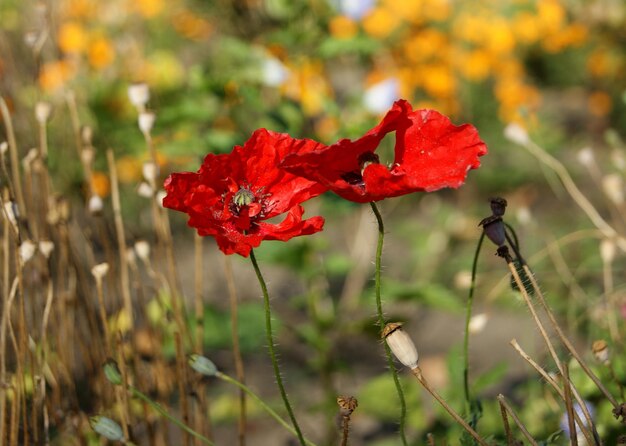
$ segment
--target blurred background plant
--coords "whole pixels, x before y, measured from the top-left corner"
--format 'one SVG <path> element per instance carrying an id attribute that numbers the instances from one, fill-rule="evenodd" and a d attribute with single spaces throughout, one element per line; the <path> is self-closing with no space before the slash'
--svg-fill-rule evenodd
<path id="1" fill-rule="evenodd" d="M 0 95 L 6 100 L 18 140 L 19 164 L 24 171 L 40 172 L 29 147 L 41 147 L 41 118 L 47 128 L 45 160 L 51 182 L 49 203 L 26 207 L 32 228 L 40 227 L 37 243 L 50 236 L 58 247 L 64 237 L 43 227 L 51 222 L 36 212 L 69 202 L 77 235 L 68 246 L 80 246 L 74 259 L 57 259 L 55 265 L 72 265 L 81 286 L 69 293 L 65 282 L 55 285 L 55 297 L 92 299 L 82 310 L 84 335 L 97 327 L 97 302 L 91 282 L 91 267 L 106 260 L 111 264 L 110 283 L 118 281 L 112 191 L 119 181 L 127 244 L 136 254 L 130 265 L 138 322 L 133 323 L 115 285 L 109 284 L 105 313 L 111 333 L 122 332 L 121 355 L 147 375 L 144 389 L 177 407 L 176 332 L 183 336 L 177 355 L 192 348 L 184 333 L 197 323 L 190 314 L 175 315 L 179 297 L 191 308 L 196 289 L 193 261 L 194 242 L 182 216 L 172 216 L 177 275 L 165 264 L 167 238 L 157 226 L 153 203 L 158 195 L 157 184 L 172 170 L 196 170 L 206 152 L 227 152 L 259 126 L 327 142 L 364 133 L 399 96 L 450 115 L 454 121 L 476 124 L 491 153 L 462 189 L 386 202 L 382 206 L 390 233 L 385 250 L 384 291 L 390 317 L 412 322 L 425 374 L 439 377 L 439 391 L 460 409 L 463 402 L 460 352 L 462 316 L 476 230 L 490 195 L 506 195 L 526 253 L 554 306 L 585 353 L 591 356 L 591 341 L 604 337 L 622 354 L 624 346 L 606 314 L 613 311 L 620 335 L 626 311 L 626 283 L 618 273 L 624 269 L 624 253 L 591 225 L 550 169 L 504 137 L 503 128 L 512 121 L 522 126 L 544 150 L 562 161 L 591 202 L 620 235 L 626 233 L 624 193 L 626 106 L 626 7 L 621 0 L 410 0 L 220 0 L 212 2 L 185 0 L 80 0 L 38 1 L 3 0 L 0 4 Z M 297 411 L 308 414 L 305 430 L 322 425 L 316 441 L 332 445 L 336 394 L 353 392 L 360 402 L 351 422 L 353 444 L 396 444 L 397 401 L 380 397 L 394 394 L 380 355 L 371 348 L 377 338 L 373 321 L 371 274 L 376 231 L 370 214 L 329 195 L 308 205 L 328 217 L 325 232 L 309 239 L 262 246 L 258 255 L 270 271 L 288 383 L 295 395 Z M 558 430 L 563 410 L 510 350 L 507 341 L 515 335 L 540 357 L 530 326 L 514 325 L 520 303 L 496 259 L 482 255 L 479 268 L 478 316 L 483 316 L 472 342 L 474 391 L 485 396 L 480 430 L 504 439 L 494 391 L 506 389 L 536 437 L 545 439 Z M 97 371 L 102 352 L 89 353 L 88 336 L 67 352 L 61 347 L 70 318 L 52 317 L 53 340 L 22 334 L 48 353 L 50 363 L 26 360 L 29 349 L 25 346 L 23 365 L 7 350 L 9 370 L 2 384 L 37 402 L 35 376 L 45 376 L 48 387 L 88 390 L 61 404 L 54 419 L 53 444 L 67 444 L 68 438 L 91 438 L 87 416 L 101 410 L 114 417 L 124 403 L 109 396 Z M 232 368 L 229 310 L 222 261 L 211 241 L 204 248 L 206 274 L 201 286 L 202 349 L 224 369 Z M 244 361 L 251 370 L 250 383 L 275 398 L 262 348 L 262 310 L 256 289 L 240 288 L 239 328 Z M 460 433 L 438 409 L 422 403 L 417 385 L 407 379 L 410 436 L 419 444 L 428 432 L 453 443 Z M 138 82 L 149 84 L 155 126 L 147 131 L 156 159 L 146 148 L 146 132 L 137 131 L 137 111 L 128 99 L 128 86 Z M 609 443 L 619 433 L 608 406 L 573 365 L 571 374 L 587 400 L 594 404 L 600 433 Z M 211 415 L 220 435 L 230 432 L 237 412 L 236 395 L 212 389 Z M 134 435 L 158 438 L 153 412 L 137 404 L 128 410 L 130 420 L 142 419 Z M 625 355 L 614 353 L 615 381 L 606 367 L 598 363 L 598 374 L 611 382 L 616 396 L 626 373 Z M 237 260 L 233 264 L 238 286 L 253 276 Z M 260 408 L 250 407 L 251 430 L 259 429 Z M 144 238 L 158 255 L 153 266 L 145 251 Z M 107 148 L 112 148 L 117 181 L 112 180 Z M 157 179 L 146 175 L 146 163 L 156 162 Z M 11 139 L 3 115 L 0 141 Z M 43 116 L 34 113 L 41 102 L 51 107 Z M 28 203 L 42 201 L 34 189 Z"/>

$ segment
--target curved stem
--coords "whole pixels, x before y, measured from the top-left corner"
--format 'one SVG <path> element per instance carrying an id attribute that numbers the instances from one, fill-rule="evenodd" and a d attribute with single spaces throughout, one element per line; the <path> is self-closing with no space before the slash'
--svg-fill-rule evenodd
<path id="1" fill-rule="evenodd" d="M 381 261 L 384 238 L 384 224 L 381 215 L 375 202 L 369 202 L 378 224 L 378 238 L 375 262 L 375 290 L 377 313 L 378 321 L 381 331 L 385 325 L 385 321 L 382 307 L 381 294 Z M 405 433 L 406 407 L 406 403 L 404 394 L 393 359 L 391 351 L 387 343 L 383 343 L 385 350 L 388 365 L 392 373 L 400 404 L 400 409 L 399 432 L 403 446 L 408 445 Z"/>
<path id="2" fill-rule="evenodd" d="M 469 416 L 471 409 L 471 405 L 469 385 L 469 327 L 471 319 L 474 293 L 475 289 L 478 258 L 482 245 L 485 236 L 484 232 L 482 232 L 477 245 L 472 266 L 471 283 L 468 295 L 467 307 L 465 323 L 464 346 L 464 370 L 463 374 L 464 384 L 464 390 L 466 405 L 466 414 Z"/>
<path id="3" fill-rule="evenodd" d="M 174 417 L 165 409 L 158 403 L 152 400 L 138 389 L 130 384 L 128 387 L 132 394 L 142 400 L 149 405 L 164 417 L 188 433 L 201 440 L 206 444 L 211 445 L 215 444 L 207 438 L 201 434 L 192 429 L 182 422 Z"/>
<path id="4" fill-rule="evenodd" d="M 274 347 L 271 320 L 271 310 L 267 286 L 259 267 L 253 249 L 250 252 L 250 258 L 262 290 L 264 302 L 266 333 L 266 338 L 271 361 L 273 366 L 275 378 L 282 398 L 297 435 L 299 441 L 302 446 L 306 446 L 305 440 L 296 419 L 285 389 L 279 367 Z"/>
<path id="5" fill-rule="evenodd" d="M 217 372 L 216 377 L 233 385 L 234 385 L 247 394 L 281 425 L 295 436 L 298 436 L 296 430 L 291 426 L 277 413 L 270 407 L 257 395 L 248 387 L 243 383 L 221 372 Z M 307 446 L 315 446 L 314 443 L 305 438 L 304 441 Z"/>

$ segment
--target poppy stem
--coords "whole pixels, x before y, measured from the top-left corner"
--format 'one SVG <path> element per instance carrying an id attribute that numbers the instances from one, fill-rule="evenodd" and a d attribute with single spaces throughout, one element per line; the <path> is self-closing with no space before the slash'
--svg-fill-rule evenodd
<path id="1" fill-rule="evenodd" d="M 302 446 L 306 446 L 305 440 L 296 419 L 285 389 L 279 367 L 274 347 L 271 320 L 271 310 L 268 289 L 257 262 L 254 250 L 250 250 L 250 258 L 262 290 L 264 302 L 266 333 L 266 339 L 276 381 L 285 406 L 295 430 L 299 441 Z"/>
<path id="2" fill-rule="evenodd" d="M 375 291 L 377 311 L 378 322 L 381 330 L 386 326 L 382 307 L 381 294 L 381 261 L 384 238 L 384 225 L 382 217 L 375 202 L 369 202 L 378 224 L 378 238 L 376 255 L 375 260 Z M 394 362 L 391 351 L 386 342 L 383 342 L 384 346 L 388 365 L 392 373 L 400 404 L 400 409 L 399 432 L 403 446 L 408 445 L 405 433 L 406 407 L 406 403 L 404 394 Z"/>

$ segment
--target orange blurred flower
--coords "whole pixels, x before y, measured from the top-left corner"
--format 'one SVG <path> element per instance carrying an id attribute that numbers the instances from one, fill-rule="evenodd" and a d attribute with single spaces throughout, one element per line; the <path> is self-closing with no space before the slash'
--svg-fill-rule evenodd
<path id="1" fill-rule="evenodd" d="M 608 115 L 612 108 L 612 100 L 610 96 L 605 92 L 601 91 L 595 91 L 590 94 L 588 99 L 588 103 L 589 109 L 592 114 L 596 116 L 601 117 Z"/>
<path id="2" fill-rule="evenodd" d="M 358 31 L 358 27 L 355 21 L 346 16 L 340 15 L 332 18 L 329 23 L 329 30 L 331 35 L 339 39 L 348 39 L 354 37 Z"/>
<path id="3" fill-rule="evenodd" d="M 363 27 L 366 33 L 377 38 L 384 38 L 389 36 L 401 23 L 401 18 L 388 9 L 377 7 L 372 10 L 367 16 L 363 18 Z"/>
<path id="4" fill-rule="evenodd" d="M 94 193 L 100 197 L 103 198 L 109 195 L 110 191 L 110 182 L 108 177 L 105 173 L 97 171 L 93 171 L 91 185 Z"/>
<path id="5" fill-rule="evenodd" d="M 86 49 L 87 43 L 87 35 L 83 27 L 79 24 L 75 22 L 66 22 L 61 25 L 57 36 L 59 48 L 65 53 L 81 53 Z"/>
<path id="6" fill-rule="evenodd" d="M 69 79 L 73 77 L 75 70 L 74 66 L 68 60 L 63 60 L 59 61 L 55 61 L 44 63 L 41 69 L 38 80 L 41 87 L 45 92 L 52 92 L 63 86 Z"/>
<path id="7" fill-rule="evenodd" d="M 153 18 L 160 14 L 163 10 L 165 5 L 163 0 L 135 0 L 132 4 L 136 11 L 144 17 L 147 18 Z"/>
<path id="8" fill-rule="evenodd" d="M 111 64 L 115 56 L 115 51 L 109 40 L 103 37 L 96 37 L 90 44 L 88 50 L 88 59 L 91 66 L 97 69 L 101 69 Z"/>

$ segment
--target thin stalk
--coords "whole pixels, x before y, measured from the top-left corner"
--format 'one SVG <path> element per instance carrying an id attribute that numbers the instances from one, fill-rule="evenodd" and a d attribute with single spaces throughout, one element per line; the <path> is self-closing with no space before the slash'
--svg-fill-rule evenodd
<path id="1" fill-rule="evenodd" d="M 560 339 L 568 350 L 577 361 L 585 372 L 598 388 L 606 397 L 614 407 L 618 407 L 618 403 L 601 382 L 597 376 L 590 369 L 565 335 L 559 325 L 554 315 L 550 309 L 532 272 L 526 263 L 524 265 L 524 271 L 529 278 L 541 305 L 548 316 L 551 323 Z"/>
<path id="2" fill-rule="evenodd" d="M 510 343 L 523 359 L 527 361 L 545 380 L 557 393 L 564 402 L 565 400 L 565 395 L 563 390 L 559 387 L 557 382 L 540 366 L 521 348 L 514 338 Z M 574 412 L 575 419 L 589 444 L 599 444 L 587 427 L 593 423 L 592 419 L 583 412 L 583 416 L 587 417 L 586 420 L 588 424 L 584 423 L 578 413 Z M 580 397 L 577 392 L 573 392 L 573 394 L 579 404 L 584 404 L 584 401 Z"/>
<path id="3" fill-rule="evenodd" d="M 239 342 L 238 319 L 238 300 L 234 280 L 230 258 L 224 255 L 224 262 L 225 276 L 228 289 L 230 305 L 231 327 L 231 335 L 233 346 L 233 357 L 235 365 L 237 379 L 241 382 L 245 384 L 245 371 Z M 245 446 L 246 418 L 246 394 L 244 390 L 240 389 L 239 396 L 238 438 L 240 446 Z"/>
<path id="4" fill-rule="evenodd" d="M 274 347 L 271 320 L 271 310 L 269 296 L 266 283 L 261 272 L 257 262 L 254 250 L 250 250 L 250 258 L 262 290 L 264 302 L 266 333 L 266 339 L 270 356 L 274 371 L 275 378 L 286 409 L 296 432 L 299 441 L 302 446 L 306 445 L 303 435 L 298 424 L 290 402 L 287 395 L 282 379 Z"/>
<path id="5" fill-rule="evenodd" d="M 206 444 L 211 445 L 215 444 L 207 438 L 201 434 L 190 428 L 185 424 L 171 415 L 159 404 L 152 400 L 138 389 L 130 384 L 129 389 L 135 397 L 139 398 L 150 406 L 165 418 L 182 429 L 186 432 L 201 440 Z"/>
<path id="6" fill-rule="evenodd" d="M 501 415 L 503 422 L 507 439 L 507 446 L 513 446 L 515 445 L 515 441 L 513 437 L 508 419 L 508 415 L 505 407 L 499 399 L 499 403 Z"/>
<path id="7" fill-rule="evenodd" d="M 186 369 L 185 365 L 186 363 L 180 332 L 175 332 L 174 335 L 175 339 L 176 357 L 176 372 L 182 416 L 182 420 L 185 425 L 189 425 L 189 414 L 187 400 L 187 393 L 186 389 L 187 385 L 186 373 Z M 183 442 L 185 446 L 189 446 L 191 439 L 188 434 L 183 434 Z"/>
<path id="8" fill-rule="evenodd" d="M 562 376 L 564 391 L 566 411 L 568 420 L 569 433 L 571 445 L 578 446 L 578 441 L 576 429 L 576 425 L 574 417 L 575 411 L 573 406 L 572 397 L 572 393 L 571 382 L 569 376 L 569 372 L 567 364 L 563 364 L 564 368 L 564 373 Z"/>
<path id="9" fill-rule="evenodd" d="M 469 383 L 469 328 L 471 319 L 473 300 L 476 283 L 476 276 L 477 272 L 478 258 L 485 235 L 482 231 L 475 252 L 472 266 L 471 281 L 470 288 L 468 294 L 466 317 L 465 321 L 464 344 L 464 372 L 463 376 L 464 382 L 464 390 L 466 406 L 466 413 L 469 415 L 471 411 L 471 405 Z"/>
<path id="10" fill-rule="evenodd" d="M 26 208 L 21 183 L 21 177 L 19 167 L 19 161 L 18 150 L 14 131 L 11 116 L 6 102 L 4 98 L 0 95 L 0 110 L 6 130 L 10 152 L 12 182 L 14 189 L 21 216 L 26 215 Z"/>
<path id="11" fill-rule="evenodd" d="M 218 378 L 235 386 L 252 398 L 256 403 L 281 425 L 295 436 L 299 438 L 298 432 L 291 426 L 277 413 L 270 407 L 257 395 L 248 387 L 243 383 L 238 381 L 230 376 L 218 371 L 215 376 Z M 316 446 L 316 444 L 305 438 L 303 443 L 307 446 Z"/>
<path id="12" fill-rule="evenodd" d="M 497 398 L 501 406 L 502 406 L 515 422 L 522 433 L 526 438 L 532 446 L 539 446 L 538 444 L 530 434 L 524 425 L 508 403 L 503 395 L 499 394 Z"/>
<path id="13" fill-rule="evenodd" d="M 439 403 L 452 417 L 456 422 L 460 425 L 482 446 L 488 446 L 485 440 L 457 413 L 449 406 L 446 402 L 429 384 L 424 377 L 419 366 L 415 366 L 411 371 L 412 373 L 420 383 Z"/>
<path id="14" fill-rule="evenodd" d="M 107 157 L 111 186 L 111 194 L 115 225 L 118 245 L 119 257 L 120 284 L 124 307 L 130 322 L 130 328 L 132 332 L 134 324 L 134 318 L 131 295 L 127 257 L 127 248 L 121 208 L 119 186 L 114 155 L 112 149 L 107 149 Z"/>
<path id="15" fill-rule="evenodd" d="M 119 370 L 120 370 L 122 378 L 122 388 L 117 387 L 115 388 L 118 401 L 120 414 L 124 436 L 126 439 L 130 438 L 129 425 L 131 421 L 130 418 L 130 409 L 126 389 L 128 386 L 128 376 L 124 356 L 124 347 L 121 332 L 118 332 L 116 338 L 116 343 L 117 349 Z"/>
<path id="16" fill-rule="evenodd" d="M 350 416 L 345 414 L 342 418 L 342 431 L 341 446 L 346 446 L 348 445 L 348 441 L 350 428 Z"/>
<path id="17" fill-rule="evenodd" d="M 382 217 L 375 202 L 370 202 L 371 208 L 376 218 L 378 226 L 378 237 L 375 264 L 375 295 L 378 321 L 381 331 L 385 325 L 385 320 L 382 306 L 381 293 L 381 262 L 384 239 L 384 225 Z M 406 410 L 406 403 L 404 394 L 394 362 L 391 350 L 385 341 L 384 345 L 387 362 L 392 374 L 400 405 L 399 433 L 403 445 L 406 446 L 408 445 L 405 432 Z"/>
<path id="18" fill-rule="evenodd" d="M 516 284 L 526 303 L 536 324 L 539 329 L 551 355 L 560 373 L 563 374 L 563 365 L 557 355 L 552 343 L 547 334 L 543 325 L 538 316 L 530 298 L 511 259 L 509 257 L 507 264 Z M 586 418 L 593 428 L 593 422 L 587 408 L 576 389 L 572 386 L 572 392 L 581 406 L 581 408 Z M 529 276 L 530 269 L 525 269 L 527 275 L 534 284 L 535 292 L 540 291 L 531 273 Z M 561 339 L 564 343 L 568 342 L 554 318 L 553 322 L 556 330 L 561 332 Z M 600 443 L 594 428 L 594 436 L 596 445 Z M 550 314 L 552 313 L 546 310 Z M 548 306 L 546 305 L 544 309 Z"/>

